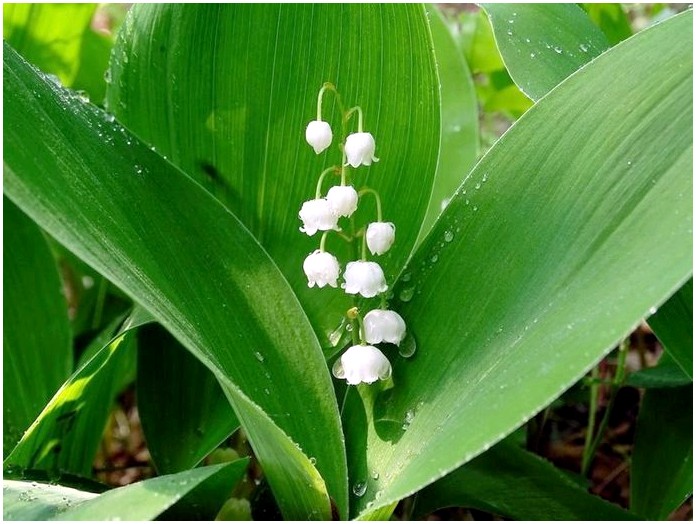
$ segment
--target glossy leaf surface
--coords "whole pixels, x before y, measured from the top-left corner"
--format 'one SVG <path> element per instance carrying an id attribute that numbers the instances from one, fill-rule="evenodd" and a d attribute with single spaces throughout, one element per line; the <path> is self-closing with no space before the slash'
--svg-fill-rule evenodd
<path id="1" fill-rule="evenodd" d="M 159 474 L 180 472 L 194 467 L 238 427 L 239 423 L 215 376 L 171 336 L 159 326 L 151 326 L 141 331 L 138 336 L 138 369 L 137 392 L 139 414 L 149 451 Z"/>
<path id="2" fill-rule="evenodd" d="M 609 51 L 564 82 L 525 114 L 476 166 L 407 267 L 395 289 L 395 304 L 417 341 L 417 352 L 408 360 L 391 353 L 394 387 L 378 395 L 361 427 L 358 408 L 346 414 L 351 482 L 367 482 L 366 494 L 354 500 L 360 509 L 390 504 L 428 484 L 487 449 L 571 386 L 657 305 L 666 300 L 691 274 L 692 256 L 692 121 L 692 73 L 690 45 L 692 17 L 690 11 L 652 28 Z"/>
<path id="3" fill-rule="evenodd" d="M 4 463 L 5 467 L 16 467 L 55 471 L 64 471 L 88 477 L 92 474 L 92 466 L 98 446 L 102 439 L 103 431 L 115 397 L 123 386 L 122 376 L 135 362 L 135 348 L 131 331 L 150 319 L 144 317 L 130 317 L 113 337 L 113 328 L 103 336 L 111 339 L 71 375 L 47 404 Z"/>
<path id="4" fill-rule="evenodd" d="M 352 183 L 358 188 L 366 184 L 380 192 L 385 221 L 396 223 L 397 239 L 391 250 L 379 259 L 389 283 L 393 281 L 415 243 L 428 202 L 436 165 L 440 130 L 437 79 L 428 26 L 422 6 L 397 4 L 202 5 L 136 5 L 120 33 L 113 55 L 108 106 L 122 122 L 216 196 L 245 224 L 276 262 L 297 295 L 311 321 L 322 345 L 327 349 L 345 311 L 353 305 L 350 297 L 332 288 L 309 288 L 301 266 L 306 256 L 319 247 L 319 235 L 310 237 L 299 232 L 298 212 L 303 202 L 313 198 L 320 171 L 342 162 L 340 117 L 332 92 L 325 95 L 322 116 L 333 128 L 334 142 L 327 152 L 317 156 L 304 138 L 306 124 L 317 117 L 317 93 L 324 82 L 334 82 L 346 108 L 357 105 L 363 109 L 365 130 L 375 135 L 377 163 L 350 170 Z M 374 200 L 367 194 L 352 221 L 340 222 L 349 235 L 376 217 Z M 344 263 L 359 258 L 359 238 L 350 244 L 332 235 L 325 246 Z M 322 194 L 340 181 L 334 176 L 324 183 Z M 352 119 L 348 130 L 355 131 L 358 124 Z"/>
<path id="5" fill-rule="evenodd" d="M 638 419 L 635 444 L 631 464 L 631 510 L 648 520 L 665 520 L 693 491 L 693 389 L 690 385 L 678 388 L 648 390 L 643 398 Z"/>
<path id="6" fill-rule="evenodd" d="M 584 11 L 575 4 L 482 4 L 489 15 L 497 43 L 508 71 L 521 90 L 533 100 L 537 100 L 546 94 L 550 88 L 556 85 L 583 65 L 610 47 L 603 33 L 592 22 Z"/>
<path id="7" fill-rule="evenodd" d="M 73 508 L 58 515 L 55 520 L 91 521 L 110 520 L 139 521 L 153 520 L 200 485 L 219 476 L 225 476 L 228 493 L 243 474 L 248 462 L 245 458 L 230 463 L 188 470 L 174 475 L 168 475 L 152 478 L 106 492 Z M 221 506 L 227 495 L 224 491 L 217 490 Z"/>
<path id="8" fill-rule="evenodd" d="M 686 283 L 647 320 L 649 324 L 662 344 L 665 350 L 689 378 L 693 379 L 693 278 Z"/>
<path id="9" fill-rule="evenodd" d="M 89 25 L 97 4 L 3 4 L 3 38 L 32 63 L 44 71 L 55 75 L 66 85 L 70 85 L 78 72 L 80 53 L 85 32 L 89 31 Z"/>
<path id="10" fill-rule="evenodd" d="M 72 371 L 73 359 L 67 307 L 56 263 L 41 230 L 11 202 L 4 198 L 3 203 L 3 283 L 4 322 L 3 337 L 3 452 L 6 457 L 46 404 Z"/>
<path id="11" fill-rule="evenodd" d="M 340 512 L 346 512 L 346 466 L 337 408 L 326 365 L 316 338 L 292 292 L 280 272 L 240 222 L 194 182 L 131 135 L 111 117 L 40 77 L 6 45 L 4 56 L 5 137 L 4 192 L 56 238 L 148 310 L 222 381 L 287 518 L 318 518 L 330 516 L 330 503 L 321 470 Z"/>
<path id="12" fill-rule="evenodd" d="M 3 519 L 7 521 L 47 521 L 75 506 L 98 496 L 98 494 L 54 484 L 3 479 Z"/>
<path id="13" fill-rule="evenodd" d="M 474 508 L 513 520 L 531 521 L 544 520 L 577 521 L 608 520 L 637 520 L 637 518 L 619 507 L 586 492 L 550 463 L 539 457 L 507 442 L 501 442 L 487 452 L 420 492 L 416 500 L 415 516 L 425 515 L 437 509 L 454 506 Z"/>
<path id="14" fill-rule="evenodd" d="M 419 242 L 423 239 L 477 158 L 479 146 L 478 112 L 476 94 L 473 81 L 467 64 L 437 8 L 433 5 L 430 9 L 430 27 L 433 37 L 441 88 L 441 142 L 439 159 L 430 201 L 419 237 Z"/>

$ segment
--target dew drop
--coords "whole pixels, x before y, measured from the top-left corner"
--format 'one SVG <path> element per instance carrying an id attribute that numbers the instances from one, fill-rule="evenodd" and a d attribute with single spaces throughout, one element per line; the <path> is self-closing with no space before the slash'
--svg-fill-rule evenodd
<path id="1" fill-rule="evenodd" d="M 528 38 L 527 38 L 524 40 L 528 43 L 530 43 L 530 39 Z"/>
<path id="2" fill-rule="evenodd" d="M 446 230 L 444 234 L 444 239 L 446 242 L 450 242 L 453 240 L 454 236 L 453 232 L 449 230 Z"/>
<path id="3" fill-rule="evenodd" d="M 473 206 L 473 210 L 474 212 L 478 210 L 478 207 L 477 206 Z"/>
<path id="4" fill-rule="evenodd" d="M 414 292 L 414 288 L 412 287 L 407 287 L 409 288 L 405 288 L 400 292 L 399 296 L 399 299 L 404 302 L 408 302 L 413 298 Z"/>
<path id="5" fill-rule="evenodd" d="M 512 31 L 508 30 L 507 33 L 509 36 L 512 36 L 513 32 L 512 34 Z"/>
<path id="6" fill-rule="evenodd" d="M 588 47 L 584 44 L 580 44 L 580 46 L 579 46 L 581 51 L 586 53 L 587 51 L 588 53 Z"/>
<path id="7" fill-rule="evenodd" d="M 316 461 L 317 462 L 315 457 L 310 457 L 309 460 L 312 465 L 316 465 Z"/>
<path id="8" fill-rule="evenodd" d="M 345 377 L 345 370 L 344 370 L 341 358 L 338 358 L 335 362 L 332 367 L 332 375 L 338 379 L 344 379 Z"/>
<path id="9" fill-rule="evenodd" d="M 360 497 L 364 496 L 367 490 L 367 485 L 364 481 L 361 481 L 357 482 L 353 485 L 352 490 L 355 496 Z"/>
<path id="10" fill-rule="evenodd" d="M 403 341 L 399 345 L 399 355 L 405 358 L 410 358 L 415 354 L 417 347 L 416 341 L 413 335 L 408 331 Z"/>
<path id="11" fill-rule="evenodd" d="M 372 477 L 374 480 L 378 480 L 380 476 L 378 472 L 374 471 L 376 472 L 373 472 Z"/>
<path id="12" fill-rule="evenodd" d="M 264 391 L 266 395 L 270 395 L 270 392 L 268 388 L 265 388 Z"/>
<path id="13" fill-rule="evenodd" d="M 111 73 L 110 69 L 107 69 L 104 73 L 103 77 L 106 83 L 109 84 L 111 83 Z"/>
<path id="14" fill-rule="evenodd" d="M 554 51 L 559 54 L 560 54 L 564 51 L 559 47 L 554 47 Z"/>
<path id="15" fill-rule="evenodd" d="M 477 183 L 475 186 L 475 190 L 476 188 L 477 190 L 481 188 L 481 183 Z"/>
<path id="16" fill-rule="evenodd" d="M 411 280 L 412 276 L 410 272 L 406 272 L 408 273 L 404 273 L 401 279 L 403 282 L 408 282 Z"/>
<path id="17" fill-rule="evenodd" d="M 657 312 L 657 308 L 655 307 L 651 307 L 649 310 L 649 314 L 652 315 L 653 315 Z"/>
<path id="18" fill-rule="evenodd" d="M 530 55 L 530 59 L 531 57 L 532 59 L 535 58 L 536 54 L 535 56 L 535 53 L 531 53 Z"/>
<path id="19" fill-rule="evenodd" d="M 259 362 L 264 362 L 265 359 L 264 359 L 263 355 L 259 352 L 255 352 L 254 354 L 256 358 Z"/>
<path id="20" fill-rule="evenodd" d="M 431 261 L 433 264 L 437 262 L 439 260 L 439 256 L 436 254 L 431 257 Z"/>

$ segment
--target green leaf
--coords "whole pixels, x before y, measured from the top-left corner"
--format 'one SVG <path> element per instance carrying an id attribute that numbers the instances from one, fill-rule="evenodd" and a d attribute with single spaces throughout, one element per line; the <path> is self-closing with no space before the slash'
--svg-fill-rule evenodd
<path id="1" fill-rule="evenodd" d="M 327 518 L 331 515 L 329 493 L 342 515 L 347 513 L 347 477 L 342 433 L 329 373 L 318 343 L 302 309 L 277 268 L 241 223 L 202 188 L 135 138 L 109 116 L 38 75 L 6 45 L 4 55 L 5 144 L 4 189 L 8 196 L 63 244 L 137 301 L 217 376 L 243 425 L 286 518 Z"/>
<path id="2" fill-rule="evenodd" d="M 441 508 L 452 507 L 463 507 L 474 508 L 513 520 L 534 521 L 548 521 L 637 520 L 637 518 L 619 507 L 588 493 L 580 488 L 561 471 L 545 460 L 514 445 L 504 441 L 485 453 L 418 493 L 414 515 L 420 517 Z"/>
<path id="3" fill-rule="evenodd" d="M 679 290 L 648 319 L 649 324 L 667 352 L 681 368 L 689 378 L 693 379 L 693 277 L 679 289 Z"/>
<path id="4" fill-rule="evenodd" d="M 134 5 L 119 36 L 112 57 L 108 105 L 117 118 L 212 193 L 244 223 L 279 266 L 301 302 L 323 347 L 328 348 L 346 310 L 354 304 L 349 296 L 331 288 L 309 289 L 302 268 L 303 259 L 318 247 L 319 238 L 300 234 L 298 212 L 303 202 L 313 198 L 320 171 L 340 162 L 340 116 L 331 93 L 326 94 L 322 116 L 332 124 L 335 142 L 327 152 L 318 157 L 304 139 L 305 125 L 316 118 L 316 96 L 324 81 L 335 83 L 346 107 L 358 105 L 365 111 L 365 129 L 376 137 L 378 163 L 349 172 L 356 188 L 368 184 L 381 194 L 385 221 L 397 224 L 397 240 L 389 253 L 379 259 L 388 281 L 392 283 L 414 246 L 429 200 L 437 160 L 440 126 L 436 71 L 427 21 L 422 6 L 393 4 L 309 5 Z M 343 262 L 358 258 L 359 239 L 349 243 L 331 235 L 326 248 Z M 375 204 L 368 194 L 353 218 L 355 227 L 375 220 Z M 351 234 L 354 225 L 346 219 L 343 230 Z M 324 191 L 339 180 L 326 181 Z"/>
<path id="5" fill-rule="evenodd" d="M 56 75 L 64 85 L 70 86 L 78 73 L 83 39 L 86 33 L 91 32 L 90 23 L 97 4 L 4 4 L 3 9 L 3 37 L 9 43 L 30 62 L 47 73 Z"/>
<path id="6" fill-rule="evenodd" d="M 66 301 L 62 293 L 62 285 L 54 259 L 40 229 L 11 202 L 3 197 L 3 231 L 4 239 L 3 262 L 4 272 L 3 355 L 3 455 L 7 455 L 17 443 L 51 397 L 70 374 L 73 363 L 71 340 Z"/>
<path id="7" fill-rule="evenodd" d="M 117 324 L 106 330 L 103 337 L 111 336 L 110 340 L 84 364 L 63 384 L 24 435 L 19 443 L 5 461 L 4 466 L 69 472 L 79 475 L 90 476 L 95 455 L 115 397 L 124 388 L 123 375 L 134 366 L 136 355 L 130 331 L 151 320 L 142 316 L 133 316 L 125 321 L 115 336 L 111 335 Z"/>
<path id="8" fill-rule="evenodd" d="M 584 11 L 574 4 L 482 4 L 490 18 L 497 44 L 510 75 L 522 91 L 533 100 L 537 100 L 579 68 L 608 49 L 609 45 L 600 29 L 594 25 Z"/>
<path id="9" fill-rule="evenodd" d="M 83 491 L 69 487 L 53 484 L 3 479 L 3 519 L 11 521 L 46 521 L 75 506 L 99 496 L 97 493 Z"/>
<path id="10" fill-rule="evenodd" d="M 137 388 L 138 410 L 149 452 L 159 473 L 173 473 L 193 468 L 238 427 L 239 423 L 215 376 L 161 327 L 153 326 L 142 330 L 138 333 L 138 371 Z"/>
<path id="11" fill-rule="evenodd" d="M 108 491 L 69 510 L 56 515 L 52 520 L 87 520 L 91 521 L 108 520 L 141 521 L 153 520 L 191 492 L 200 486 L 212 481 L 221 507 L 234 485 L 244 473 L 249 459 L 241 459 L 230 463 L 193 469 L 176 474 L 158 477 Z M 221 486 L 217 477 L 222 477 L 225 483 Z M 204 494 L 206 490 L 202 489 L 199 494 Z"/>
<path id="12" fill-rule="evenodd" d="M 420 233 L 418 243 L 422 240 L 457 188 L 477 159 L 479 143 L 478 128 L 478 114 L 476 93 L 470 71 L 437 8 L 433 6 L 430 10 L 430 28 L 432 32 L 441 86 L 441 140 L 439 160 L 429 204 Z"/>
<path id="13" fill-rule="evenodd" d="M 665 301 L 692 273 L 692 65 L 690 44 L 692 16 L 690 11 L 647 30 L 608 51 L 553 90 L 522 117 L 475 167 L 408 265 L 395 289 L 395 305 L 417 342 L 417 351 L 410 360 L 391 354 L 394 387 L 378 395 L 372 415 L 361 424 L 358 415 L 347 415 L 345 424 L 352 482 L 368 480 L 366 495 L 355 500 L 361 512 L 371 502 L 375 508 L 404 498 L 479 454 L 535 414 L 573 384 L 639 322 L 651 308 Z"/>
<path id="14" fill-rule="evenodd" d="M 664 520 L 693 492 L 693 390 L 692 385 L 680 388 L 656 389 L 647 391 L 643 399 L 639 414 L 636 432 L 636 437 L 631 464 L 631 495 L 630 504 L 631 510 L 648 520 Z"/>
<path id="15" fill-rule="evenodd" d="M 583 3 L 581 6 L 589 16 L 593 23 L 599 27 L 605 35 L 610 45 L 613 46 L 627 38 L 633 34 L 628 18 L 621 4 L 613 3 Z"/>
<path id="16" fill-rule="evenodd" d="M 675 387 L 687 385 L 692 382 L 692 378 L 684 372 L 683 368 L 673 359 L 667 353 L 663 353 L 657 365 L 653 367 L 642 369 L 629 375 L 626 381 L 626 385 L 645 388 L 660 388 Z"/>

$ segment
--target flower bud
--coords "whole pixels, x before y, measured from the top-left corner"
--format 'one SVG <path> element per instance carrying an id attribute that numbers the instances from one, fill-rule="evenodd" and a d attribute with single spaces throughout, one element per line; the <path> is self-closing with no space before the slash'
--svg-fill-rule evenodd
<path id="1" fill-rule="evenodd" d="M 391 376 L 392 370 L 390 362 L 380 350 L 370 345 L 354 345 L 347 350 L 335 363 L 332 370 L 335 377 L 341 379 L 345 378 L 348 384 L 353 385 L 364 383 L 370 384 L 379 379 L 386 380 Z"/>
<path id="2" fill-rule="evenodd" d="M 307 126 L 305 136 L 307 141 L 313 148 L 316 154 L 319 154 L 329 147 L 332 141 L 332 131 L 328 122 L 318 120 L 310 122 Z"/>
<path id="3" fill-rule="evenodd" d="M 299 216 L 304 225 L 299 230 L 312 237 L 318 230 L 323 231 L 337 229 L 338 216 L 333 213 L 326 199 L 316 199 L 304 202 L 300 211 Z"/>
<path id="4" fill-rule="evenodd" d="M 345 283 L 340 286 L 349 294 L 359 294 L 366 298 L 371 298 L 387 290 L 388 287 L 382 269 L 376 262 L 364 261 L 354 261 L 347 264 L 344 274 Z"/>
<path id="5" fill-rule="evenodd" d="M 355 168 L 361 165 L 370 166 L 373 161 L 375 162 L 380 160 L 374 156 L 375 150 L 375 142 L 373 137 L 370 133 L 363 132 L 350 134 L 346 139 L 344 151 L 345 152 L 348 164 Z"/>
<path id="6" fill-rule="evenodd" d="M 308 285 L 311 289 L 315 284 L 322 289 L 327 284 L 336 289 L 340 269 L 338 261 L 335 256 L 327 252 L 316 250 L 305 259 L 303 266 L 304 271 L 308 279 Z"/>
<path id="7" fill-rule="evenodd" d="M 367 313 L 364 318 L 365 338 L 368 343 L 375 344 L 385 342 L 399 345 L 406 335 L 406 325 L 402 317 L 397 313 L 390 310 L 376 309 Z"/>
<path id="8" fill-rule="evenodd" d="M 334 186 L 328 190 L 326 198 L 333 213 L 340 217 L 343 216 L 348 217 L 352 215 L 357 208 L 358 202 L 358 194 L 352 186 Z"/>
<path id="9" fill-rule="evenodd" d="M 366 233 L 366 240 L 368 248 L 373 255 L 381 255 L 388 251 L 394 242 L 395 236 L 395 228 L 394 223 L 380 222 L 369 223 Z"/>

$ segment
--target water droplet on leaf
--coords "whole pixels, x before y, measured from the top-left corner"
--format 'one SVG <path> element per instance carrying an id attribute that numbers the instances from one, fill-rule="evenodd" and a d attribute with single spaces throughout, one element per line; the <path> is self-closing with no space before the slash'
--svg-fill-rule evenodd
<path id="1" fill-rule="evenodd" d="M 355 496 L 360 497 L 364 496 L 367 490 L 367 484 L 364 482 L 361 481 L 357 482 L 353 485 L 352 490 Z"/>

